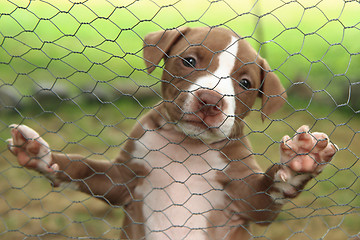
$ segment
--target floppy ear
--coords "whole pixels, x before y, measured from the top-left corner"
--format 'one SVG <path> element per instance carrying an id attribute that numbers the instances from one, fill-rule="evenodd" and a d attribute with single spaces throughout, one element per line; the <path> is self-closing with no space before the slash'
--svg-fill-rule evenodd
<path id="1" fill-rule="evenodd" d="M 146 66 L 149 73 L 150 73 L 154 70 L 156 66 L 161 60 L 163 58 L 167 57 L 169 52 L 171 48 L 180 38 L 184 36 L 186 32 L 190 30 L 189 26 L 176 29 L 161 31 L 151 33 L 146 36 L 144 40 L 144 53 L 143 53 Z"/>
<path id="2" fill-rule="evenodd" d="M 275 73 L 271 71 L 270 67 L 266 60 L 260 57 L 260 67 L 262 68 L 261 73 L 261 79 L 262 81 L 259 94 L 262 99 L 262 107 L 261 109 L 262 117 L 263 122 L 267 116 L 279 110 L 284 103 L 287 96 L 285 90 L 280 81 L 280 80 Z"/>

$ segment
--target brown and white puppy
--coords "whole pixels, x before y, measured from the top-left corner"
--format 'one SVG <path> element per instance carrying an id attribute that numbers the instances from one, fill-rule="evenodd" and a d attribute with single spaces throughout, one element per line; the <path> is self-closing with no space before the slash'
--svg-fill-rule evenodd
<path id="1" fill-rule="evenodd" d="M 246 239 L 250 236 L 248 229 L 249 222 L 268 224 L 275 218 L 286 199 L 296 197 L 307 182 L 319 173 L 336 152 L 336 148 L 324 133 L 310 133 L 307 126 L 300 127 L 294 137 L 285 136 L 280 145 L 280 163 L 269 167 L 264 173 L 254 159 L 250 145 L 243 133 L 244 120 L 258 96 L 263 100 L 261 110 L 263 118 L 279 109 L 286 98 L 285 91 L 276 75 L 270 69 L 266 61 L 243 39 L 229 30 L 221 28 L 184 28 L 177 29 L 149 34 L 145 39 L 144 57 L 150 74 L 164 58 L 165 64 L 162 79 L 163 101 L 142 118 L 134 128 L 118 157 L 113 162 L 89 160 L 81 156 L 53 153 L 50 147 L 35 131 L 24 125 L 11 125 L 12 137 L 9 141 L 9 149 L 16 155 L 20 165 L 42 172 L 51 179 L 56 186 L 63 182 L 73 181 L 80 190 L 103 200 L 112 205 L 122 205 L 125 211 L 125 217 L 121 238 L 140 239 Z"/>

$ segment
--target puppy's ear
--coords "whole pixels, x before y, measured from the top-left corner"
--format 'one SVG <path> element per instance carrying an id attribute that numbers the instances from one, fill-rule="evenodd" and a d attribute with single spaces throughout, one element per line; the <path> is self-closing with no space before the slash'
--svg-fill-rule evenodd
<path id="1" fill-rule="evenodd" d="M 149 73 L 150 73 L 154 70 L 156 65 L 160 62 L 162 58 L 167 57 L 169 52 L 171 48 L 180 38 L 184 37 L 185 33 L 191 29 L 188 27 L 183 27 L 177 29 L 162 31 L 151 33 L 146 36 L 144 40 L 144 53 L 143 53 L 146 66 Z"/>
<path id="2" fill-rule="evenodd" d="M 267 116 L 279 110 L 284 103 L 287 96 L 285 90 L 280 81 L 280 80 L 275 73 L 271 71 L 270 67 L 266 60 L 260 57 L 260 62 L 259 64 L 262 69 L 261 72 L 261 81 L 262 81 L 259 93 L 262 100 L 262 107 L 261 109 L 262 117 L 263 122 Z"/>

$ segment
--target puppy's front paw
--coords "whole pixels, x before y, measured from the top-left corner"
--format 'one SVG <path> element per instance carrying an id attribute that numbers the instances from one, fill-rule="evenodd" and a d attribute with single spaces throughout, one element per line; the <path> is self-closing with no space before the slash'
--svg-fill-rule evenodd
<path id="1" fill-rule="evenodd" d="M 315 132 L 310 134 L 308 126 L 301 126 L 297 131 L 294 137 L 284 136 L 280 148 L 281 157 L 280 161 L 284 164 L 291 170 L 298 173 L 308 173 L 314 176 L 318 175 L 332 158 L 337 151 L 337 147 L 329 141 L 328 136 L 324 133 Z M 286 181 L 287 175 L 280 175 L 282 180 Z"/>
<path id="2" fill-rule="evenodd" d="M 275 174 L 274 178 L 275 182 L 274 187 L 277 190 L 271 194 L 276 196 L 276 200 L 280 200 L 285 197 L 286 198 L 290 197 L 291 198 L 297 196 L 299 192 L 311 178 L 317 176 L 323 169 L 337 151 L 337 147 L 329 141 L 329 137 L 324 133 L 319 133 L 317 132 L 311 133 L 308 126 L 302 126 L 297 131 L 294 137 L 284 136 L 281 143 L 280 149 L 281 159 L 280 157 L 281 164 L 279 169 Z"/>
<path id="3" fill-rule="evenodd" d="M 52 160 L 51 153 L 48 143 L 44 139 L 40 137 L 38 133 L 32 129 L 24 125 L 19 125 L 14 124 L 10 125 L 12 138 L 7 140 L 9 149 L 17 158 L 20 165 L 30 169 L 33 169 L 46 174 L 59 170 L 59 166 L 56 164 L 52 164 Z"/>

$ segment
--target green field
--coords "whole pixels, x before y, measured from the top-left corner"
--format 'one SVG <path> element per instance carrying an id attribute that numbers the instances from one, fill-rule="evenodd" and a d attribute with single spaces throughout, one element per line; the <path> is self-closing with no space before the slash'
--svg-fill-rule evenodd
<path id="1" fill-rule="evenodd" d="M 12 123 L 26 124 L 39 131 L 55 151 L 74 152 L 100 159 L 111 159 L 115 157 L 131 128 L 142 115 L 157 102 L 161 101 L 159 91 L 161 67 L 151 75 L 147 74 L 142 57 L 143 39 L 146 34 L 155 31 L 183 26 L 220 26 L 230 28 L 244 37 L 266 58 L 287 89 L 289 98 L 283 109 L 269 120 L 262 123 L 258 112 L 254 111 L 247 120 L 248 125 L 246 129 L 260 164 L 265 168 L 279 159 L 278 142 L 284 134 L 292 135 L 300 125 L 307 124 L 315 131 L 325 131 L 340 149 L 332 162 L 318 178 L 310 182 L 301 196 L 286 205 L 276 222 L 268 227 L 253 226 L 254 239 L 347 239 L 359 233 L 360 153 L 359 119 L 357 115 L 360 108 L 360 14 L 360 5 L 358 1 L 325 0 L 321 1 L 256 1 L 215 1 L 202 0 L 196 1 L 87 1 L 81 4 L 76 4 L 66 1 L 29 1 L 0 1 L 0 239 L 64 239 L 84 237 L 80 239 L 117 239 L 120 233 L 122 210 L 111 208 L 98 200 L 66 188 L 51 188 L 47 180 L 33 172 L 20 168 L 6 149 L 6 139 L 10 137 L 8 125 Z M 150 88 L 155 91 L 144 98 L 141 94 Z"/>

